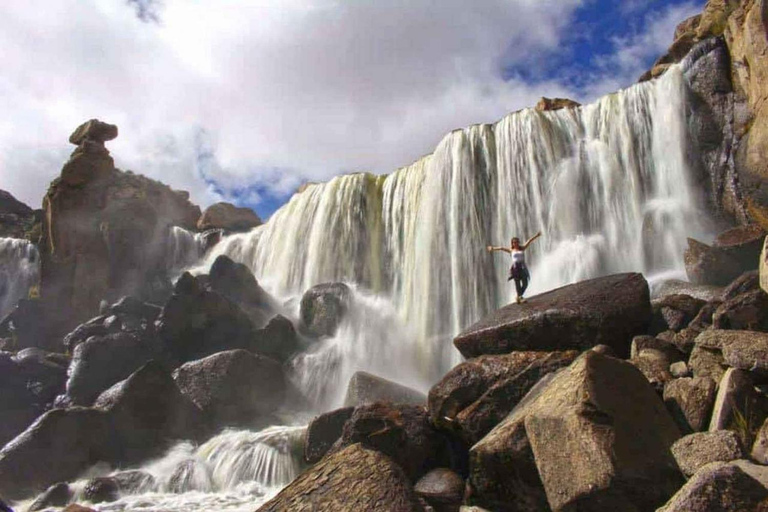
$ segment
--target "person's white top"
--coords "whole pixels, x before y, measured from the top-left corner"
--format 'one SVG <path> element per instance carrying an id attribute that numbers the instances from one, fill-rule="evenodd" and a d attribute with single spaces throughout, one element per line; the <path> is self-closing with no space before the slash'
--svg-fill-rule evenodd
<path id="1" fill-rule="evenodd" d="M 524 251 L 520 250 L 512 250 L 511 255 L 512 255 L 512 259 L 514 264 L 524 264 L 525 262 L 525 255 Z"/>

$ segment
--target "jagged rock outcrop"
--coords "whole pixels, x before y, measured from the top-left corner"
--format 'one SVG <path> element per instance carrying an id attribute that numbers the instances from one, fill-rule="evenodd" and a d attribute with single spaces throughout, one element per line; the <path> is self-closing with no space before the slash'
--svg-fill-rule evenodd
<path id="1" fill-rule="evenodd" d="M 202 214 L 197 222 L 197 228 L 202 231 L 212 229 L 222 229 L 229 232 L 244 232 L 256 227 L 260 226 L 263 222 L 255 212 L 249 208 L 243 207 L 237 207 L 231 203 L 219 202 L 208 207 Z"/>
<path id="2" fill-rule="evenodd" d="M 7 191 L 0 190 L 0 238 L 4 237 L 11 238 L 25 238 L 36 243 L 40 235 L 41 224 L 42 220 L 42 210 L 34 210 L 25 204 L 19 201 Z"/>
<path id="3" fill-rule="evenodd" d="M 137 174 L 117 170 L 103 142 L 117 137 L 117 127 L 92 119 L 77 128 L 69 140 L 78 146 L 63 168 L 60 176 L 52 182 L 43 201 L 44 215 L 41 242 L 41 296 L 47 305 L 47 315 L 65 332 L 78 323 L 97 314 L 100 301 L 104 299 L 111 302 L 124 295 L 133 295 L 144 300 L 160 300 L 169 294 L 169 284 L 166 272 L 166 259 L 169 228 L 176 225 L 193 230 L 200 215 L 200 209 L 190 203 L 187 193 L 172 190 L 167 186 Z"/>

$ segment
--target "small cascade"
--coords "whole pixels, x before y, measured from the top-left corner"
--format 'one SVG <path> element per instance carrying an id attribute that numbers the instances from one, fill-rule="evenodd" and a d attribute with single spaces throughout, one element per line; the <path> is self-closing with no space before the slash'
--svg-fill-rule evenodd
<path id="1" fill-rule="evenodd" d="M 192 266 L 200 260 L 205 253 L 206 246 L 205 233 L 194 233 L 177 226 L 173 226 L 169 232 L 168 247 L 168 255 L 166 259 L 171 277 L 176 278 L 186 269 Z"/>
<path id="2" fill-rule="evenodd" d="M 39 280 L 40 264 L 38 251 L 35 245 L 26 240 L 10 238 L 0 238 L 0 321 L 14 308 L 19 299 L 28 298 L 31 288 L 37 285 Z"/>

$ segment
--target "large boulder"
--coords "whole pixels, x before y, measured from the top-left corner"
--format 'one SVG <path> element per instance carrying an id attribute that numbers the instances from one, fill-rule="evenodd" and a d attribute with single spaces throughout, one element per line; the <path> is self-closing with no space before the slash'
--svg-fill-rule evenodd
<path id="1" fill-rule="evenodd" d="M 527 303 L 509 305 L 492 313 L 457 336 L 453 342 L 465 358 L 470 358 L 485 354 L 500 354 L 523 350 L 547 351 L 576 349 L 583 350 L 599 344 L 609 345 L 620 356 L 628 356 L 631 340 L 634 335 L 646 333 L 651 319 L 651 308 L 648 284 L 641 274 L 616 274 L 563 287 L 528 299 Z"/>
<path id="2" fill-rule="evenodd" d="M 688 326 L 688 325 L 697 315 L 701 309 L 706 303 L 706 301 L 682 294 L 677 294 L 673 295 L 668 295 L 652 301 L 653 320 L 651 327 L 652 332 L 660 332 L 670 330 L 677 332 Z"/>
<path id="3" fill-rule="evenodd" d="M 321 460 L 334 444 L 341 436 L 345 424 L 349 419 L 354 411 L 354 407 L 345 407 L 321 415 L 313 419 L 308 426 L 305 436 L 304 443 L 304 458 L 306 462 L 313 464 Z"/>
<path id="4" fill-rule="evenodd" d="M 399 404 L 424 405 L 428 402 L 426 395 L 414 389 L 366 372 L 358 371 L 351 378 L 348 385 L 344 403 L 345 407 L 370 404 L 376 402 L 385 401 Z"/>
<path id="5" fill-rule="evenodd" d="M 686 433 L 702 431 L 708 429 L 710 417 L 715 400 L 717 387 L 717 383 L 710 377 L 697 377 L 693 378 L 683 378 L 672 380 L 665 385 L 663 395 L 665 404 L 678 425 L 681 431 Z"/>
<path id="6" fill-rule="evenodd" d="M 225 255 L 220 255 L 212 264 L 208 278 L 208 284 L 212 290 L 221 294 L 235 303 L 249 316 L 255 327 L 260 328 L 264 326 L 277 308 L 275 301 L 258 283 L 255 277 L 248 267 L 240 263 L 235 262 Z"/>
<path id="7" fill-rule="evenodd" d="M 27 512 L 37 512 L 49 509 L 55 507 L 65 507 L 70 501 L 74 494 L 67 483 L 61 482 L 50 487 L 38 497 L 35 500 L 27 509 Z M 2 511 L 3 507 L 0 507 L 0 511 Z"/>
<path id="8" fill-rule="evenodd" d="M 393 460 L 378 451 L 367 448 L 360 444 L 354 444 L 329 456 L 301 475 L 284 489 L 274 498 L 260 508 L 258 512 L 308 512 L 317 510 L 341 512 L 356 512 L 360 511 L 379 512 L 422 512 L 423 508 L 420 504 L 405 473 Z"/>
<path id="9" fill-rule="evenodd" d="M 448 446 L 446 438 L 434 428 L 424 407 L 419 406 L 382 403 L 377 403 L 356 408 L 350 418 L 344 425 L 341 436 L 332 447 L 334 452 L 359 442 L 367 447 L 377 450 L 387 455 L 400 465 L 414 482 L 432 468 L 445 466 L 448 462 Z"/>
<path id="10" fill-rule="evenodd" d="M 57 482 L 73 480 L 90 467 L 98 462 L 114 460 L 114 450 L 110 422 L 107 414 L 98 410 L 76 407 L 68 409 L 55 409 L 44 414 L 25 431 L 0 450 L 0 495 L 13 499 L 23 499 L 42 491 Z"/>
<path id="11" fill-rule="evenodd" d="M 588 350 L 569 367 L 551 376 L 535 387 L 510 416 L 470 450 L 470 481 L 473 502 L 493 510 L 589 510 L 649 510 L 665 502 L 680 486 L 683 478 L 669 449 L 681 434 L 658 396 L 639 371 L 628 363 Z"/>
<path id="12" fill-rule="evenodd" d="M 724 302 L 718 307 L 713 316 L 713 327 L 716 329 L 739 329 L 761 331 L 768 331 L 768 294 L 761 289 L 757 289 L 740 295 Z"/>
<path id="13" fill-rule="evenodd" d="M 286 362 L 293 356 L 301 350 L 301 344 L 295 328 L 292 322 L 282 315 L 276 315 L 261 329 L 256 331 L 255 342 L 252 350 L 281 362 Z"/>
<path id="14" fill-rule="evenodd" d="M 730 367 L 750 371 L 760 375 L 768 375 L 768 333 L 743 330 L 707 330 L 697 338 L 697 344 L 715 350 L 721 350 L 724 364 Z"/>
<path id="15" fill-rule="evenodd" d="M 177 282 L 173 294 L 164 307 L 158 321 L 158 332 L 165 346 L 173 358 L 181 362 L 197 359 L 222 351 L 234 349 L 252 349 L 256 340 L 254 325 L 244 311 L 233 302 L 219 293 L 206 290 L 199 280 L 188 273 L 184 273 Z"/>
<path id="16" fill-rule="evenodd" d="M 201 413 L 193 403 L 180 392 L 170 374 L 163 364 L 151 360 L 125 380 L 116 384 L 101 394 L 95 402 L 94 407 L 109 413 L 114 426 L 115 443 L 119 450 L 119 458 L 123 465 L 129 465 L 159 454 L 174 441 L 184 439 L 197 439 L 204 431 Z"/>
<path id="17" fill-rule="evenodd" d="M 513 352 L 509 354 L 478 357 L 460 364 L 447 373 L 429 392 L 429 409 L 432 422 L 439 426 L 457 430 L 468 443 L 474 444 L 505 418 L 525 395 L 543 376 L 571 364 L 578 354 L 575 350 L 564 352 Z"/>
<path id="18" fill-rule="evenodd" d="M 705 465 L 714 462 L 728 462 L 744 458 L 744 449 L 738 436 L 732 431 L 722 430 L 722 431 L 694 433 L 680 439 L 670 448 L 681 470 L 686 477 L 690 477 Z"/>
<path id="19" fill-rule="evenodd" d="M 686 281 L 674 279 L 670 279 L 654 284 L 652 291 L 652 298 L 662 298 L 669 295 L 687 295 L 699 300 L 709 301 L 721 298 L 723 287 L 710 285 L 696 284 Z"/>
<path id="20" fill-rule="evenodd" d="M 0 416 L 2 420 L 0 424 L 0 447 L 4 445 L 26 429 L 43 411 L 43 405 L 38 402 L 32 390 L 27 387 L 27 380 L 23 371 L 8 352 L 0 352 Z"/>
<path id="21" fill-rule="evenodd" d="M 739 369 L 729 368 L 724 375 L 720 382 L 710 422 L 709 431 L 728 429 L 737 430 L 742 436 L 742 441 L 745 446 L 751 445 L 753 441 L 751 437 L 753 434 L 752 429 L 762 424 L 766 416 L 766 410 L 763 397 L 755 389 L 755 380 L 750 373 Z"/>
<path id="22" fill-rule="evenodd" d="M 301 300 L 300 308 L 301 330 L 305 333 L 314 337 L 333 336 L 350 307 L 351 291 L 345 283 L 326 283 L 317 285 L 306 291 Z"/>
<path id="23" fill-rule="evenodd" d="M 205 418 L 215 427 L 243 425 L 260 425 L 283 403 L 287 386 L 286 377 L 280 364 L 273 360 L 244 350 L 232 350 L 215 354 L 200 360 L 186 363 L 174 371 L 173 377 L 180 390 L 202 411 Z"/>
<path id="24" fill-rule="evenodd" d="M 205 209 L 197 222 L 197 229 L 202 231 L 212 229 L 221 229 L 231 232 L 243 232 L 251 230 L 252 228 L 260 226 L 263 222 L 255 212 L 249 208 L 245 207 L 237 207 L 230 203 L 220 202 L 212 205 Z"/>

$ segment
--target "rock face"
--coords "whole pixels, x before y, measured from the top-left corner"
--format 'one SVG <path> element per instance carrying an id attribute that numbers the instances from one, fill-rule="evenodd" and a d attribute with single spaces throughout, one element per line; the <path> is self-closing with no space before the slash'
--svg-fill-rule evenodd
<path id="1" fill-rule="evenodd" d="M 92 119 L 77 129 L 69 140 L 78 146 L 62 170 L 61 176 L 53 181 L 43 201 L 44 215 L 41 242 L 41 295 L 51 315 L 57 312 L 64 332 L 81 321 L 97 314 L 100 301 L 104 299 L 111 302 L 124 295 L 134 295 L 144 300 L 160 300 L 169 292 L 169 283 L 165 274 L 168 234 L 170 227 L 176 225 L 193 229 L 200 214 L 199 208 L 191 204 L 186 193 L 174 191 L 165 185 L 142 176 L 116 169 L 103 142 L 118 135 L 116 127 Z"/>
<path id="2" fill-rule="evenodd" d="M 363 371 L 359 371 L 354 374 L 349 382 L 345 399 L 344 407 L 363 405 L 381 401 L 386 401 L 399 404 L 426 405 L 427 398 L 423 393 L 399 384 Z"/>
<path id="3" fill-rule="evenodd" d="M 429 410 L 433 423 L 441 427 L 456 430 L 470 444 L 474 444 L 505 418 L 532 387 L 544 376 L 571 364 L 579 354 L 575 351 L 560 352 L 513 352 L 509 354 L 494 356 L 481 356 L 458 365 L 444 376 L 442 380 L 431 389 L 429 395 Z"/>
<path id="4" fill-rule="evenodd" d="M 521 305 L 515 304 L 501 308 L 467 329 L 454 339 L 454 343 L 464 357 L 470 358 L 485 354 L 501 354 L 523 350 L 549 351 L 574 349 L 583 350 L 598 344 L 608 345 L 620 356 L 628 356 L 631 340 L 634 335 L 646 333 L 651 317 L 651 309 L 648 284 L 641 274 L 619 274 L 585 281 L 564 287 L 530 298 L 527 303 Z"/>
<path id="5" fill-rule="evenodd" d="M 534 109 L 541 112 L 559 110 L 566 108 L 575 108 L 581 106 L 581 104 L 573 100 L 565 98 L 552 98 L 542 97 L 536 105 Z"/>
<path id="6" fill-rule="evenodd" d="M 289 510 L 293 512 L 327 511 L 350 512 L 366 511 L 375 512 L 424 512 L 407 477 L 401 468 L 387 456 L 358 444 L 354 444 L 328 457 L 301 475 L 275 497 L 259 509 L 259 512 L 280 512 Z"/>
<path id="7" fill-rule="evenodd" d="M 208 284 L 211 290 L 219 293 L 238 305 L 249 317 L 255 327 L 262 328 L 272 316 L 277 308 L 273 299 L 258 283 L 251 271 L 244 265 L 233 261 L 225 255 L 221 255 L 212 264 L 208 278 Z"/>
<path id="8" fill-rule="evenodd" d="M 8 192 L 0 189 L 0 237 L 15 238 L 26 238 L 32 241 L 36 242 L 39 237 L 40 231 L 40 224 L 42 220 L 42 212 L 39 210 L 36 211 L 19 201 Z"/>
<path id="9" fill-rule="evenodd" d="M 350 307 L 351 292 L 348 286 L 342 283 L 327 283 L 314 286 L 307 291 L 302 298 L 300 308 L 301 330 L 307 334 L 314 337 L 333 336 Z"/>
<path id="10" fill-rule="evenodd" d="M 650 510 L 663 503 L 679 488 L 682 478 L 669 449 L 679 437 L 679 431 L 657 395 L 639 371 L 628 363 L 588 351 L 567 368 L 536 387 L 511 415 L 470 450 L 470 483 L 475 504 L 494 510 L 612 510 Z"/>
<path id="11" fill-rule="evenodd" d="M 241 207 L 237 207 L 231 203 L 219 202 L 208 207 L 202 214 L 197 222 L 197 227 L 199 230 L 220 229 L 231 232 L 244 232 L 261 225 L 263 222 L 255 212 L 249 208 Z"/>

